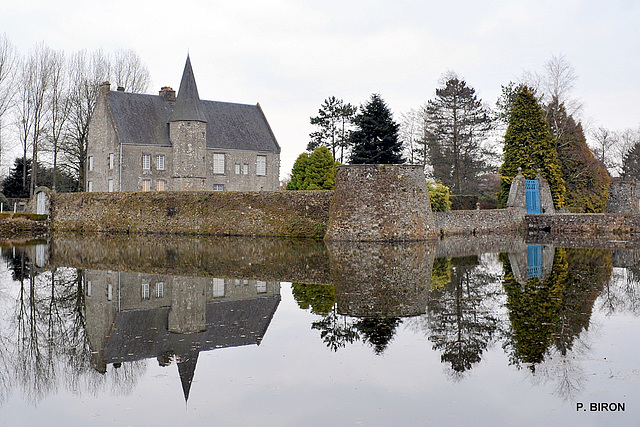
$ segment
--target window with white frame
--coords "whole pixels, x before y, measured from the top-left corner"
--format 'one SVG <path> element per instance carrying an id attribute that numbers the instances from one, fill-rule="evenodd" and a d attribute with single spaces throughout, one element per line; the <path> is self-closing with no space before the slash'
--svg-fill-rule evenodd
<path id="1" fill-rule="evenodd" d="M 88 182 L 87 180 L 87 191 L 89 192 L 93 192 L 93 183 L 90 179 Z"/>
<path id="2" fill-rule="evenodd" d="M 145 191 L 150 191 L 151 189 L 151 180 L 147 179 L 143 179 L 145 180 L 142 180 L 142 190 Z"/>
<path id="3" fill-rule="evenodd" d="M 217 298 L 224 297 L 225 295 L 225 284 L 224 279 L 218 278 L 213 278 L 212 285 L 212 297 Z"/>
<path id="4" fill-rule="evenodd" d="M 107 300 L 110 301 L 113 299 L 113 288 L 112 284 L 109 284 L 107 290 Z"/>
<path id="5" fill-rule="evenodd" d="M 235 163 L 235 174 L 237 175 L 241 174 L 241 164 L 239 163 Z"/>
<path id="6" fill-rule="evenodd" d="M 94 168 L 93 156 L 88 156 L 88 170 L 93 172 Z"/>
<path id="7" fill-rule="evenodd" d="M 225 170 L 225 154 L 221 153 L 214 153 L 213 156 L 213 173 L 216 174 L 224 174 Z"/>
<path id="8" fill-rule="evenodd" d="M 164 283 L 162 282 L 157 282 L 156 285 L 156 298 L 160 299 L 164 297 Z"/>
<path id="9" fill-rule="evenodd" d="M 159 170 L 165 170 L 165 158 L 164 154 L 159 154 L 156 159 L 157 163 L 156 164 L 156 169 Z"/>
<path id="10" fill-rule="evenodd" d="M 265 281 L 257 280 L 256 283 L 256 292 L 259 293 L 266 293 L 267 291 L 267 284 Z"/>
<path id="11" fill-rule="evenodd" d="M 224 191 L 224 185 L 222 184 L 213 184 L 213 191 Z"/>
<path id="12" fill-rule="evenodd" d="M 249 171 L 249 165 L 246 163 L 245 162 L 242 166 L 242 172 L 244 175 L 248 175 Z"/>
<path id="13" fill-rule="evenodd" d="M 143 154 L 142 159 L 142 166 L 143 170 L 150 170 L 151 168 L 151 155 L 149 154 Z"/>
<path id="14" fill-rule="evenodd" d="M 260 155 L 258 155 L 257 158 L 256 174 L 260 176 L 265 176 L 266 174 L 266 156 Z"/>
<path id="15" fill-rule="evenodd" d="M 165 189 L 165 181 L 163 180 L 157 180 L 156 185 L 157 191 L 164 191 Z"/>
<path id="16" fill-rule="evenodd" d="M 92 295 L 92 281 L 87 281 L 86 284 L 86 295 L 89 297 L 93 296 Z"/>
<path id="17" fill-rule="evenodd" d="M 114 169 L 115 158 L 114 153 L 109 153 L 109 157 L 108 159 L 109 165 L 109 169 Z"/>
<path id="18" fill-rule="evenodd" d="M 114 180 L 112 179 L 108 179 L 108 192 L 113 192 L 114 190 Z"/>
<path id="19" fill-rule="evenodd" d="M 142 300 L 148 300 L 150 299 L 150 295 L 149 291 L 150 287 L 149 283 L 143 283 L 141 286 L 141 294 Z"/>

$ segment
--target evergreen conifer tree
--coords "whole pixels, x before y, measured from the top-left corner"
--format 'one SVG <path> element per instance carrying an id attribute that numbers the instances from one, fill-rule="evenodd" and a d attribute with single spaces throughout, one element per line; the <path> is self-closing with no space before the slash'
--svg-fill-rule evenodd
<path id="1" fill-rule="evenodd" d="M 309 157 L 308 153 L 304 152 L 298 156 L 293 166 L 291 175 L 291 179 L 286 188 L 288 190 L 303 190 L 304 181 L 306 174 L 306 168 L 309 161 Z"/>
<path id="2" fill-rule="evenodd" d="M 635 143 L 631 148 L 624 156 L 623 160 L 622 173 L 622 178 L 634 178 L 640 181 L 640 143 Z"/>
<path id="3" fill-rule="evenodd" d="M 538 169 L 549 184 L 555 208 L 561 208 L 564 204 L 565 188 L 561 173 L 558 156 L 551 133 L 543 110 L 537 102 L 531 89 L 525 86 L 521 86 L 513 102 L 507 130 L 504 139 L 504 162 L 500 169 L 501 181 L 500 191 L 498 195 L 498 207 L 505 207 L 511 183 L 520 167 L 526 179 L 535 179 Z"/>
<path id="4" fill-rule="evenodd" d="M 305 152 L 299 155 L 292 169 L 291 180 L 287 186 L 287 190 L 332 190 L 335 185 L 336 164 L 328 148 L 322 146 L 315 149 L 310 155 Z"/>
<path id="5" fill-rule="evenodd" d="M 576 122 L 572 116 L 567 115 L 565 107 L 555 97 L 547 107 L 547 118 L 551 132 L 555 137 L 555 143 L 562 174 L 566 190 L 565 197 L 565 207 L 569 210 L 575 212 L 604 212 L 607 203 L 610 178 L 606 168 L 595 157 L 587 145 L 581 124 Z"/>
<path id="6" fill-rule="evenodd" d="M 352 148 L 350 160 L 352 164 L 400 164 L 405 162 L 402 156 L 402 145 L 398 138 L 399 125 L 393 119 L 391 112 L 379 94 L 372 94 L 368 103 L 360 108 L 360 112 L 355 116 L 354 121 L 356 128 L 351 134 L 350 141 Z"/>

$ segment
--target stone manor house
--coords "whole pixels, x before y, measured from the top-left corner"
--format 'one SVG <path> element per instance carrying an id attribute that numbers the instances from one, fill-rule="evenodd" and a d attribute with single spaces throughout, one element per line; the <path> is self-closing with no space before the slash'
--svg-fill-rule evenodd
<path id="1" fill-rule="evenodd" d="M 178 94 L 169 87 L 163 87 L 158 95 L 126 93 L 123 87 L 111 92 L 109 83 L 104 83 L 89 126 L 86 175 L 86 190 L 90 192 L 188 190 L 246 191 L 279 190 L 280 148 L 260 106 L 200 100 L 190 60 L 187 58 Z"/>

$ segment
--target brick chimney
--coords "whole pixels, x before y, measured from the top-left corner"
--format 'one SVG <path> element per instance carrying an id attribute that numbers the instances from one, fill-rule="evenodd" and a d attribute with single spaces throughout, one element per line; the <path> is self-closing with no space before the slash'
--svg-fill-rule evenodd
<path id="1" fill-rule="evenodd" d="M 105 93 L 110 91 L 110 86 L 111 86 L 109 81 L 104 81 L 100 86 L 101 88 Z"/>
<path id="2" fill-rule="evenodd" d="M 162 87 L 158 94 L 166 101 L 170 101 L 175 102 L 176 100 L 176 92 L 171 87 L 165 86 L 166 87 Z"/>

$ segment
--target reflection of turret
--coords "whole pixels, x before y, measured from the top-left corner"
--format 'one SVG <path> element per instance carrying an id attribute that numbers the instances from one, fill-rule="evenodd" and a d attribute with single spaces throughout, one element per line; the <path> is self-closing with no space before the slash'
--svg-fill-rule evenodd
<path id="1" fill-rule="evenodd" d="M 526 251 L 512 252 L 508 254 L 514 277 L 519 284 L 525 285 L 529 279 L 536 278 L 543 282 L 548 278 L 552 271 L 555 248 L 549 245 L 527 245 Z"/>
<path id="2" fill-rule="evenodd" d="M 424 313 L 427 301 L 435 250 L 435 242 L 396 243 L 350 242 L 328 242 L 331 272 L 336 289 L 338 312 L 358 317 L 375 317 L 412 316 Z"/>
<path id="3" fill-rule="evenodd" d="M 100 372 L 105 372 L 108 364 L 115 364 L 156 357 L 161 366 L 168 366 L 174 355 L 186 400 L 188 398 L 199 352 L 220 348 L 260 344 L 280 300 L 280 283 L 251 280 L 172 276 L 87 270 L 85 275 L 87 331 L 95 358 L 94 365 Z"/>

